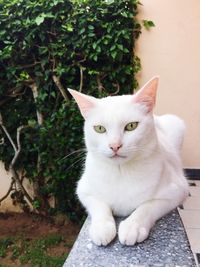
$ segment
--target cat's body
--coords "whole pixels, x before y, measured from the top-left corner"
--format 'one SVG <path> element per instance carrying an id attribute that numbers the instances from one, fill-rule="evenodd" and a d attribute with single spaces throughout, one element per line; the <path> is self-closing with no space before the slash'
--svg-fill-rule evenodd
<path id="1" fill-rule="evenodd" d="M 152 80 L 134 96 L 119 96 L 100 99 L 96 99 L 71 91 L 77 102 L 85 119 L 85 141 L 88 152 L 87 154 L 84 172 L 78 184 L 77 191 L 78 197 L 89 213 L 92 219 L 90 233 L 92 240 L 98 245 L 106 245 L 116 236 L 116 228 L 113 215 L 120 216 L 130 216 L 120 223 L 118 234 L 120 242 L 127 245 L 133 245 L 146 239 L 152 226 L 155 222 L 159 218 L 182 203 L 187 196 L 188 192 L 188 188 L 186 180 L 183 174 L 179 153 L 183 139 L 184 129 L 184 123 L 177 117 L 172 115 L 158 116 L 153 116 L 152 111 L 155 101 L 155 93 L 157 85 L 157 78 Z"/>

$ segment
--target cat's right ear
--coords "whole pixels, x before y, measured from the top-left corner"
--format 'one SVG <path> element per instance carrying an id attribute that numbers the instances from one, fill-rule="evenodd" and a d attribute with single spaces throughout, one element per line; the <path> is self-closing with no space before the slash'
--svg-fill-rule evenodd
<path id="1" fill-rule="evenodd" d="M 148 112 L 151 112 L 153 109 L 155 105 L 156 99 L 156 94 L 158 85 L 159 77 L 157 76 L 155 76 L 142 87 L 134 96 L 134 101 L 143 105 L 146 106 Z"/>
<path id="2" fill-rule="evenodd" d="M 78 105 L 79 108 L 82 115 L 85 119 L 87 118 L 89 113 L 91 109 L 95 107 L 95 102 L 96 102 L 94 97 L 86 95 L 75 90 L 69 89 L 68 90 L 75 100 Z"/>

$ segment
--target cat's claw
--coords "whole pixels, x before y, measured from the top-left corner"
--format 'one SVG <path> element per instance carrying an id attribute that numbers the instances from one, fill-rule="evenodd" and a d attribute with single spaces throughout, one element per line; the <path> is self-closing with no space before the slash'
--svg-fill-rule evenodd
<path id="1" fill-rule="evenodd" d="M 124 245 L 131 246 L 135 245 L 135 243 L 139 243 L 142 242 L 148 237 L 149 233 L 149 229 L 147 227 L 143 227 L 145 226 L 139 224 L 138 222 L 130 220 L 127 219 L 127 220 L 122 221 L 119 226 L 119 230 L 118 234 L 120 243 Z"/>
<path id="2" fill-rule="evenodd" d="M 90 227 L 90 236 L 92 240 L 96 245 L 101 246 L 105 246 L 107 245 L 115 238 L 116 234 L 116 226 L 114 222 L 115 221 L 111 221 L 107 220 L 107 221 L 96 222 L 92 222 L 91 226 Z"/>

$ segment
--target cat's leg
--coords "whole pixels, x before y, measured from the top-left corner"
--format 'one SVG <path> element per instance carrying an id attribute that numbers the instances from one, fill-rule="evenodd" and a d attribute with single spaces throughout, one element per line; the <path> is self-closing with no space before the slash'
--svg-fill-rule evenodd
<path id="1" fill-rule="evenodd" d="M 177 207 L 177 203 L 176 203 L 172 200 L 163 199 L 158 199 L 156 200 L 151 200 L 144 203 L 140 206 L 126 219 L 120 223 L 118 233 L 120 242 L 125 245 L 129 245 L 129 246 L 133 245 L 137 242 L 141 242 L 143 241 L 148 237 L 150 230 L 156 221 L 163 216 L 172 210 Z"/>
<path id="2" fill-rule="evenodd" d="M 82 201 L 88 212 L 91 218 L 91 223 L 89 232 L 92 240 L 96 245 L 101 246 L 101 245 L 105 246 L 108 244 L 115 238 L 116 234 L 116 226 L 115 221 L 113 217 L 111 209 L 107 204 L 103 202 L 98 200 L 92 196 L 89 196 L 85 197 L 83 201 Z"/>

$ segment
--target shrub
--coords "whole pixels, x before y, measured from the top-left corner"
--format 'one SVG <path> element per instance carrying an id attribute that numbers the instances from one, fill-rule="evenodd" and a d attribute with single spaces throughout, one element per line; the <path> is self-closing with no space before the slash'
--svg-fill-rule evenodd
<path id="1" fill-rule="evenodd" d="M 82 131 L 82 119 L 77 108 L 67 92 L 67 87 L 71 88 L 97 96 L 127 93 L 131 93 L 136 86 L 135 74 L 140 68 L 139 60 L 133 53 L 134 44 L 140 33 L 140 26 L 136 19 L 138 0 L 70 0 L 0 0 L 0 85 L 1 135 L 0 158 L 12 173 L 13 179 L 8 193 L 11 193 L 14 203 L 20 203 L 24 209 L 28 210 L 30 205 L 41 213 L 49 213 L 50 209 L 48 200 L 53 195 L 56 200 L 55 210 L 66 212 L 72 217 L 76 217 L 80 211 L 74 192 L 76 182 L 80 175 L 84 158 L 84 149 Z M 34 198 L 30 197 L 23 185 L 24 176 L 28 178 L 33 185 L 34 191 Z"/>

